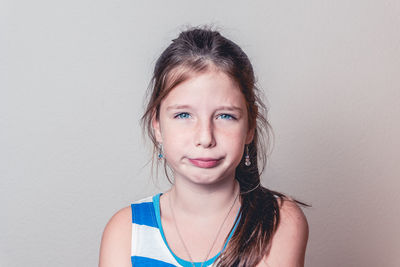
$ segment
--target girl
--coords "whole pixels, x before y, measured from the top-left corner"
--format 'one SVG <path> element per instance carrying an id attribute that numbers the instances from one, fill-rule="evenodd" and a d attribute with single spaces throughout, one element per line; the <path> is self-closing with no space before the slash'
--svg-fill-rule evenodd
<path id="1" fill-rule="evenodd" d="M 265 116 L 265 107 L 258 97 L 252 66 L 248 58 L 238 45 L 220 35 L 217 31 L 201 28 L 193 28 L 181 33 L 162 54 L 156 63 L 151 86 L 150 99 L 142 121 L 154 145 L 155 156 L 164 164 L 165 172 L 173 177 L 172 187 L 169 191 L 139 201 L 117 212 L 108 223 L 103 234 L 100 252 L 100 266 L 197 266 L 303 266 L 309 227 L 304 215 L 294 201 L 279 193 L 267 189 L 260 184 L 260 174 L 266 163 L 265 137 L 269 126 Z"/>

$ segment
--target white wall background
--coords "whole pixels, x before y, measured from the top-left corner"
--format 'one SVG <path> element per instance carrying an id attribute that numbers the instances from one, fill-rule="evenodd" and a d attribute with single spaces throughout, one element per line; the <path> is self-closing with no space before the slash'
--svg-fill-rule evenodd
<path id="1" fill-rule="evenodd" d="M 143 98 L 155 59 L 185 24 L 197 25 L 211 22 L 219 26 L 224 34 L 238 43 L 249 55 L 270 104 L 270 119 L 276 135 L 275 148 L 263 178 L 264 184 L 310 203 L 314 206 L 305 210 L 310 226 L 310 237 L 305 266 L 315 267 L 360 266 L 400 266 L 400 193 L 399 137 L 400 133 L 400 1 L 364 0 L 331 1 L 323 0 L 293 1 L 138 1 L 115 0 L 29 1 L 17 0 L 0 2 L 0 208 L 0 266 L 96 266 L 101 235 L 107 221 L 114 212 L 132 201 L 165 189 L 165 181 L 156 189 L 149 177 L 149 166 L 145 166 L 150 154 L 143 142 L 138 121 L 142 112 Z"/>

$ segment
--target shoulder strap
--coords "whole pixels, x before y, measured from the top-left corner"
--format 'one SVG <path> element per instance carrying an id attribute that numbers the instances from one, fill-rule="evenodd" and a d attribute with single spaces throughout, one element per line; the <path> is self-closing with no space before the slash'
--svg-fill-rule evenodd
<path id="1" fill-rule="evenodd" d="M 134 224 L 141 225 L 145 225 L 158 228 L 157 221 L 155 220 L 155 216 L 154 207 L 152 202 L 144 202 L 140 203 L 135 203 L 131 205 L 132 215 L 132 223 Z"/>
<path id="2" fill-rule="evenodd" d="M 131 204 L 132 216 L 131 258 L 133 266 L 163 266 L 167 267 L 179 265 L 170 253 L 161 236 L 155 213 L 155 206 L 154 199 L 151 197 Z"/>

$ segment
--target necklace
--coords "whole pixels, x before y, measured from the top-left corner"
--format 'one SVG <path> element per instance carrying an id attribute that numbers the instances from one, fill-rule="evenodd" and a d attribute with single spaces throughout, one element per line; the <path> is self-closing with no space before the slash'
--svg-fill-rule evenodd
<path id="1" fill-rule="evenodd" d="M 221 231 L 223 226 L 235 204 L 239 195 L 239 193 L 238 193 L 235 198 L 231 206 L 222 223 L 220 226 L 215 238 L 211 246 L 200 267 L 204 266 L 203 265 L 206 261 L 210 254 L 212 249 L 214 246 Z M 172 207 L 171 201 L 171 197 L 169 197 L 169 204 L 175 227 L 178 234 L 178 236 L 188 256 L 193 267 L 195 267 L 195 266 L 194 262 L 184 241 L 181 235 L 177 225 L 175 216 L 174 211 Z"/>

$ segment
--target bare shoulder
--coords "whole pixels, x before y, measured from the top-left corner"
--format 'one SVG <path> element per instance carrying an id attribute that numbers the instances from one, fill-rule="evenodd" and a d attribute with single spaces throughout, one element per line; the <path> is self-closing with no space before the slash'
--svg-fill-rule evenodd
<path id="1" fill-rule="evenodd" d="M 279 200 L 280 210 L 280 225 L 278 225 L 277 233 L 282 230 L 286 230 L 293 234 L 296 233 L 296 237 L 298 235 L 304 236 L 302 235 L 307 234 L 306 237 L 308 237 L 308 223 L 306 218 L 302 210 L 294 200 L 290 199 L 283 200 Z"/>
<path id="2" fill-rule="evenodd" d="M 269 252 L 262 261 L 259 266 L 270 266 L 272 267 L 277 266 L 284 267 L 288 266 L 292 267 L 294 266 L 299 267 L 304 266 L 305 253 L 308 239 L 309 229 L 307 220 L 301 208 L 291 199 L 279 200 L 280 208 L 280 222 L 276 231 L 272 239 L 271 246 Z"/>
<path id="3" fill-rule="evenodd" d="M 131 266 L 130 256 L 131 244 L 132 219 L 131 212 L 131 207 L 125 207 L 114 214 L 107 224 L 103 233 L 100 249 L 99 267 L 118 266 Z"/>

